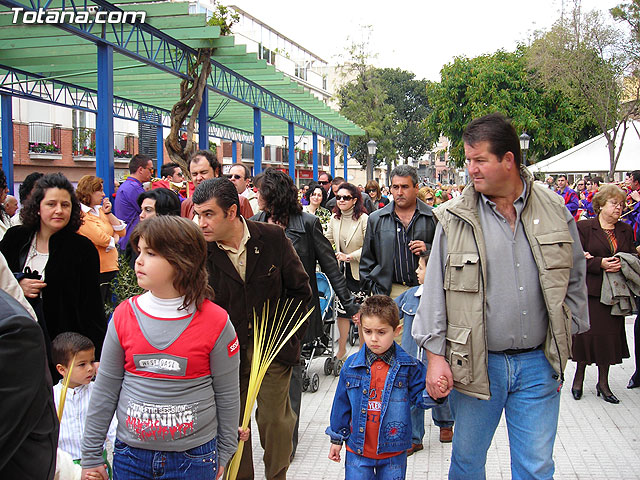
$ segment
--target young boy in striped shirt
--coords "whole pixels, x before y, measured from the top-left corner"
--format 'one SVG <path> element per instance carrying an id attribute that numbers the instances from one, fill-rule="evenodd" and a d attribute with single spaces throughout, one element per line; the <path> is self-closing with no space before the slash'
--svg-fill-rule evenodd
<path id="1" fill-rule="evenodd" d="M 81 447 L 88 407 L 94 384 L 92 380 L 97 371 L 95 364 L 95 347 L 92 341 L 86 337 L 74 332 L 64 332 L 55 337 L 52 343 L 52 358 L 57 370 L 64 377 L 53 388 L 54 399 L 57 409 L 59 409 L 64 382 L 70 370 L 71 370 L 62 419 L 60 423 L 58 448 L 70 454 L 75 463 L 79 463 L 81 456 Z M 107 438 L 113 443 L 115 439 L 117 420 L 113 418 Z"/>

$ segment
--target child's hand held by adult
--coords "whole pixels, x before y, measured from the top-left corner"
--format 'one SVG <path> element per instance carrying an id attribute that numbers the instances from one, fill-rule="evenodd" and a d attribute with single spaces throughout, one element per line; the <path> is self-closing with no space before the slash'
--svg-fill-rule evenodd
<path id="1" fill-rule="evenodd" d="M 443 375 L 438 379 L 437 383 L 439 388 L 442 393 L 444 393 L 447 391 L 448 387 L 448 382 L 447 378 Z"/>
<path id="2" fill-rule="evenodd" d="M 453 387 L 453 380 L 450 367 L 444 356 L 433 354 L 427 350 L 428 359 L 428 363 L 426 381 L 426 388 L 429 395 L 434 399 L 438 399 L 447 396 L 451 391 Z M 447 385 L 445 391 L 441 391 L 438 383 L 441 377 L 445 377 L 447 380 Z"/>

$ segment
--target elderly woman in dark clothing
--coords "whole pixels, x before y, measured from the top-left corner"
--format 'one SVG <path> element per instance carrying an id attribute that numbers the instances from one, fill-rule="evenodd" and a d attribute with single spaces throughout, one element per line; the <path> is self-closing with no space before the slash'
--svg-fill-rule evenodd
<path id="1" fill-rule="evenodd" d="M 9 229 L 0 243 L 0 249 L 29 301 L 35 310 L 48 342 L 61 332 L 72 331 L 80 333 L 92 340 L 96 348 L 96 359 L 99 356 L 106 331 L 106 321 L 99 286 L 100 263 L 97 250 L 89 239 L 76 233 L 81 224 L 81 209 L 71 183 L 60 173 L 46 175 L 38 180 L 29 198 L 20 213 L 22 224 Z"/>
<path id="2" fill-rule="evenodd" d="M 252 220 L 277 224 L 284 228 L 286 236 L 290 239 L 309 277 L 313 295 L 314 312 L 310 320 L 309 327 L 306 333 L 305 342 L 322 336 L 323 327 L 319 303 L 318 288 L 315 274 L 317 263 L 327 276 L 346 312 L 345 316 L 352 317 L 357 313 L 358 308 L 352 295 L 347 287 L 345 278 L 341 273 L 332 246 L 324 235 L 319 220 L 316 216 L 302 211 L 302 207 L 297 200 L 297 190 L 291 178 L 287 174 L 273 168 L 268 168 L 254 179 L 254 184 L 258 189 L 257 197 L 261 212 L 250 219 Z M 302 383 L 302 367 L 294 367 L 291 381 L 290 394 L 292 407 L 299 417 Z M 298 423 L 294 435 L 294 454 L 297 443 Z"/>
<path id="3" fill-rule="evenodd" d="M 611 306 L 601 303 L 600 298 L 604 272 L 618 272 L 621 267 L 620 259 L 614 256 L 617 252 L 635 253 L 633 229 L 625 223 L 618 221 L 625 204 L 626 193 L 615 185 L 609 184 L 602 187 L 593 199 L 593 207 L 597 215 L 596 218 L 579 221 L 577 225 L 583 249 L 587 258 L 587 282 L 590 328 L 587 332 L 573 336 L 572 359 L 577 362 L 576 374 L 573 381 L 572 392 L 574 399 L 579 400 L 583 392 L 583 383 L 586 366 L 595 362 L 598 367 L 598 382 L 596 386 L 597 396 L 601 395 L 606 402 L 617 404 L 619 400 L 611 391 L 608 381 L 609 366 L 622 363 L 622 359 L 629 357 L 624 324 L 624 316 L 615 316 L 611 314 Z"/>

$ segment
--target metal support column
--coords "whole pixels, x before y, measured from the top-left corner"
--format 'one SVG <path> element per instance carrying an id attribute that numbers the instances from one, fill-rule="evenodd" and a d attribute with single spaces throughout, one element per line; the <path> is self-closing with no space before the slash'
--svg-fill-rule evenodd
<path id="1" fill-rule="evenodd" d="M 237 143 L 239 143 L 235 140 L 233 140 L 232 143 L 232 162 L 234 163 L 238 163 L 238 147 Z"/>
<path id="2" fill-rule="evenodd" d="M 288 152 L 289 174 L 294 181 L 296 184 L 295 171 L 295 134 L 294 125 L 292 122 L 288 122 Z"/>
<path id="3" fill-rule="evenodd" d="M 333 139 L 331 139 L 330 142 L 330 172 L 332 177 L 335 177 L 335 143 Z"/>
<path id="4" fill-rule="evenodd" d="M 202 101 L 198 114 L 198 120 L 199 138 L 198 145 L 200 150 L 209 150 L 208 123 L 208 89 L 205 88 L 203 92 Z"/>
<path id="5" fill-rule="evenodd" d="M 346 181 L 348 182 L 348 147 L 349 143 L 347 140 L 347 144 L 343 145 L 343 164 L 344 162 L 343 171 L 343 175 Z"/>
<path id="6" fill-rule="evenodd" d="M 160 177 L 160 170 L 163 164 L 164 153 L 164 149 L 163 126 L 156 126 L 156 146 L 157 166 L 157 170 L 156 176 Z"/>
<path id="7" fill-rule="evenodd" d="M 97 79 L 98 83 L 98 103 L 96 129 L 96 175 L 104 180 L 104 194 L 110 198 L 114 192 L 114 138 L 113 115 L 113 46 L 98 43 L 97 61 L 98 65 Z"/>
<path id="8" fill-rule="evenodd" d="M 314 181 L 318 181 L 319 172 L 318 165 L 318 137 L 316 132 L 313 132 L 312 137 L 312 148 L 313 154 L 312 158 L 313 166 L 313 175 Z"/>
<path id="9" fill-rule="evenodd" d="M 13 151 L 13 132 L 12 109 L 12 96 L 8 95 L 1 95 L 1 125 L 2 151 L 2 168 L 5 174 L 7 182 L 7 186 L 9 190 L 9 194 L 14 195 Z"/>
<path id="10" fill-rule="evenodd" d="M 262 141 L 261 118 L 261 112 L 259 108 L 254 108 L 254 165 L 254 170 L 253 174 L 257 175 L 262 172 Z"/>

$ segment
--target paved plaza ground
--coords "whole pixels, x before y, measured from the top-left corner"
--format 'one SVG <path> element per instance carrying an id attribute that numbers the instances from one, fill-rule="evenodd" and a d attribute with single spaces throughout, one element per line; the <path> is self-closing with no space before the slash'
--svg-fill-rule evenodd
<path id="1" fill-rule="evenodd" d="M 627 337 L 632 357 L 624 360 L 622 365 L 612 366 L 610 374 L 610 387 L 621 402 L 617 405 L 608 404 L 596 396 L 597 367 L 588 366 L 584 386 L 584 397 L 579 401 L 573 400 L 570 389 L 576 365 L 570 361 L 565 372 L 567 379 L 562 391 L 559 427 L 554 452 L 556 468 L 555 478 L 562 480 L 640 479 L 640 389 L 628 390 L 626 385 L 634 370 L 633 355 L 633 317 L 627 317 L 626 324 Z M 324 432 L 328 422 L 337 378 L 323 375 L 323 358 L 313 361 L 311 371 L 320 374 L 319 391 L 303 393 L 299 444 L 296 456 L 289 470 L 288 479 L 344 479 L 344 464 L 337 464 L 328 460 L 329 440 Z M 439 429 L 430 422 L 431 416 L 426 414 L 425 449 L 408 458 L 407 479 L 446 479 L 450 461 L 451 445 L 439 443 Z M 503 417 L 496 433 L 488 454 L 486 471 L 488 479 L 510 479 L 510 460 L 506 425 Z M 263 479 L 262 452 L 255 434 L 254 437 L 254 463 L 256 467 L 256 479 Z M 257 427 L 253 422 L 252 431 L 257 433 Z M 350 353 L 357 351 L 355 346 Z"/>

